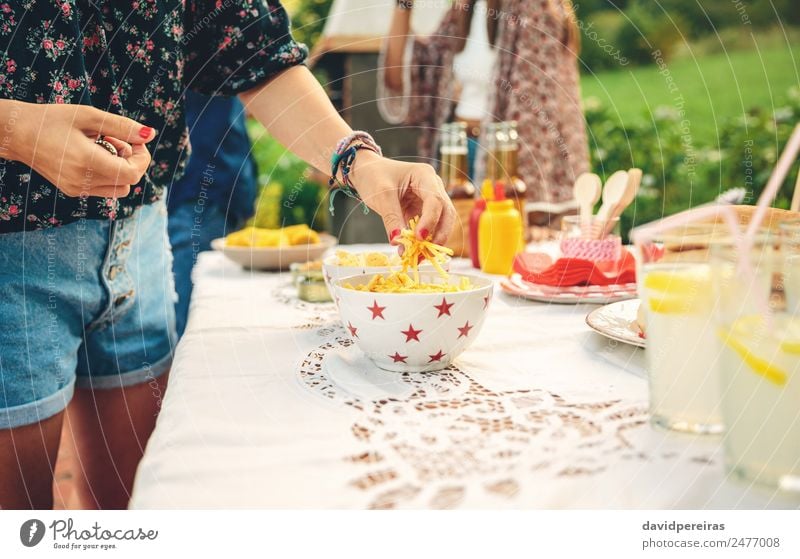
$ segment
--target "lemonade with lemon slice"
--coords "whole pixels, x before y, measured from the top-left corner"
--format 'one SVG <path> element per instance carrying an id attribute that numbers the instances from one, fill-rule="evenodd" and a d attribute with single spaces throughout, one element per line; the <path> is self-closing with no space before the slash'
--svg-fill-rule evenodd
<path id="1" fill-rule="evenodd" d="M 706 263 L 675 263 L 657 263 L 642 268 L 640 294 L 647 319 L 647 357 L 650 388 L 650 402 L 651 420 L 657 425 L 675 430 L 698 433 L 719 433 L 723 429 L 719 401 L 719 384 L 716 372 L 718 345 L 712 313 L 713 302 L 710 266 Z"/>
<path id="2" fill-rule="evenodd" d="M 800 313 L 800 254 L 792 254 L 785 259 L 784 264 L 784 290 L 786 299 L 787 309 L 791 312 Z"/>
<path id="3" fill-rule="evenodd" d="M 737 319 L 728 327 L 719 328 L 717 334 L 723 345 L 720 362 L 722 401 L 722 412 L 726 427 L 725 443 L 726 461 L 729 471 L 750 480 L 793 491 L 800 491 L 800 316 L 779 312 L 768 321 L 760 314 L 747 315 Z"/>
<path id="4" fill-rule="evenodd" d="M 786 300 L 787 312 L 796 314 L 800 314 L 800 220 L 786 222 L 781 224 L 781 249 L 784 254 L 783 267 L 783 284 Z"/>

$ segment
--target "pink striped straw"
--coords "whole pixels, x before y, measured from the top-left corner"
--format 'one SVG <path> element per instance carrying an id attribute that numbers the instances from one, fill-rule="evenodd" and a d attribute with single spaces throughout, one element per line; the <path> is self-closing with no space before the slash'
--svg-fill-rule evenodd
<path id="1" fill-rule="evenodd" d="M 737 264 L 738 270 L 747 281 L 751 283 L 756 280 L 756 272 L 751 263 L 751 255 L 747 240 L 740 229 L 736 213 L 730 205 L 713 205 L 694 208 L 631 230 L 631 238 L 636 246 L 652 241 L 658 235 L 677 228 L 684 227 L 706 220 L 721 216 L 730 232 L 734 246 L 739 256 Z M 769 329 L 772 325 L 771 314 L 768 297 L 757 297 L 756 304 L 760 314 L 764 315 Z"/>
<path id="2" fill-rule="evenodd" d="M 749 244 L 752 245 L 755 234 L 765 217 L 767 210 L 772 204 L 776 196 L 792 165 L 797 158 L 800 148 L 800 122 L 795 127 L 778 161 L 774 170 L 769 179 L 767 184 L 758 201 L 757 208 L 752 217 L 747 230 L 746 235 Z"/>
<path id="3" fill-rule="evenodd" d="M 738 268 L 741 273 L 750 281 L 755 280 L 755 271 L 751 263 L 750 252 L 755 242 L 755 236 L 769 208 L 777 195 L 779 189 L 800 151 L 800 122 L 795 127 L 758 202 L 757 207 L 744 234 L 741 232 L 736 213 L 730 205 L 716 205 L 697 207 L 636 228 L 631 231 L 631 239 L 636 246 L 652 241 L 655 237 L 670 230 L 690 225 L 697 222 L 722 216 L 731 234 L 735 248 L 739 254 Z M 767 299 L 759 297 L 757 303 L 760 311 L 771 325 L 771 313 Z"/>

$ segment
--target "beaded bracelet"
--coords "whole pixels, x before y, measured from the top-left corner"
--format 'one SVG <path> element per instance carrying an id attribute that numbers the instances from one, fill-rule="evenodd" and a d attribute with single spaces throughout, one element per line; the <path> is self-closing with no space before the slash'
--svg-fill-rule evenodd
<path id="1" fill-rule="evenodd" d="M 370 211 L 356 190 L 350 178 L 350 172 L 358 151 L 362 149 L 366 149 L 382 156 L 382 151 L 370 134 L 363 131 L 356 131 L 339 141 L 331 158 L 332 169 L 329 184 L 331 188 L 329 200 L 329 213 L 334 216 L 334 200 L 337 193 L 342 192 L 347 196 L 359 201 L 363 207 L 364 215 Z M 337 175 L 341 169 L 342 179 L 340 183 L 337 179 Z M 358 143 L 352 143 L 356 140 L 362 140 Z"/>

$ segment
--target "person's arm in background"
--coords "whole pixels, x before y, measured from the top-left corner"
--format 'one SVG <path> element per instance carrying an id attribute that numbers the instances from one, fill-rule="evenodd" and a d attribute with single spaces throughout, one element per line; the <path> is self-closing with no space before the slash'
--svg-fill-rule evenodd
<path id="1" fill-rule="evenodd" d="M 404 55 L 411 30 L 411 16 L 413 4 L 410 0 L 405 0 L 402 6 L 399 2 L 394 10 L 386 42 L 384 80 L 387 87 L 394 90 L 403 90 L 403 75 Z"/>
<path id="2" fill-rule="evenodd" d="M 384 48 L 384 81 L 387 88 L 397 91 L 403 91 L 403 85 L 405 64 L 409 62 L 406 58 L 407 42 L 412 39 L 411 18 L 413 6 L 413 0 L 397 0 Z M 447 48 L 452 48 L 455 53 L 463 49 L 466 38 L 469 34 L 469 27 L 475 0 L 454 0 L 449 13 L 444 18 L 451 19 L 455 25 L 451 32 L 442 37 L 447 44 Z M 435 49 L 443 47 L 440 39 L 430 46 Z"/>
<path id="3" fill-rule="evenodd" d="M 239 94 L 248 112 L 261 122 L 275 138 L 293 152 L 320 171 L 329 174 L 331 169 L 330 158 L 337 143 L 353 131 L 336 111 L 321 86 L 305 66 L 295 66 L 282 72 L 264 84 Z M 382 157 L 368 150 L 359 150 L 351 172 L 351 178 L 357 191 L 367 205 L 382 216 L 388 237 L 406 226 L 410 218 L 420 215 L 417 231 L 423 236 L 427 233 L 432 234 L 434 242 L 441 243 L 445 242 L 455 222 L 456 214 L 440 180 L 432 167 L 426 164 L 401 162 Z"/>

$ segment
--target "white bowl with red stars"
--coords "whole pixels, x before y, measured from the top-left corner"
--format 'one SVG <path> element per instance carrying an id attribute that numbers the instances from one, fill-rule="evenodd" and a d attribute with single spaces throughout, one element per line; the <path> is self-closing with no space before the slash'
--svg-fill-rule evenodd
<path id="1" fill-rule="evenodd" d="M 444 369 L 473 342 L 481 329 L 492 298 L 493 283 L 491 279 L 469 276 L 473 289 L 467 291 L 430 293 L 376 293 L 351 289 L 343 285 L 348 284 L 355 286 L 367 284 L 374 275 L 364 274 L 333 281 L 334 295 L 343 325 L 358 347 L 381 369 L 398 372 L 423 372 Z M 433 272 L 422 272 L 419 280 L 424 283 L 440 283 L 445 281 L 458 286 L 463 275 L 452 273 L 446 281 Z"/>

